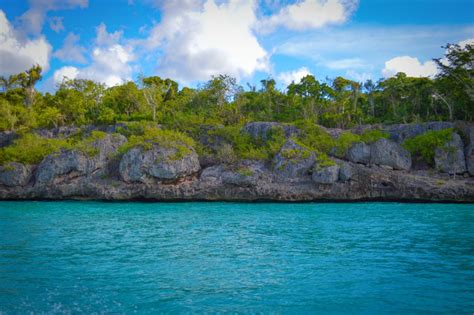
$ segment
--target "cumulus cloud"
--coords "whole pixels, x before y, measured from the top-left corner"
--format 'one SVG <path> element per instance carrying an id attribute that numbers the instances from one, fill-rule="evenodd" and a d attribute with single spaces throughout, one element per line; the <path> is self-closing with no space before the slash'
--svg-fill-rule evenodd
<path id="1" fill-rule="evenodd" d="M 0 75 L 9 75 L 25 71 L 35 64 L 39 64 L 43 69 L 43 71 L 47 71 L 49 68 L 49 58 L 52 48 L 44 36 L 40 36 L 34 39 L 30 39 L 19 36 L 17 31 L 12 26 L 7 19 L 3 11 L 0 9 Z"/>
<path id="2" fill-rule="evenodd" d="M 424 63 L 422 63 L 416 58 L 408 56 L 402 56 L 393 58 L 385 62 L 385 66 L 381 73 L 385 77 L 389 77 L 393 76 L 399 72 L 404 72 L 407 76 L 412 77 L 432 77 L 439 73 L 435 62 L 431 61 L 427 61 Z"/>
<path id="3" fill-rule="evenodd" d="M 268 61 L 269 55 L 259 43 L 256 37 L 253 33 L 252 28 L 256 21 L 256 5 L 255 1 L 231 0 L 225 3 L 217 3 L 213 0 L 208 0 L 203 3 L 196 1 L 183 0 L 159 2 L 163 16 L 162 21 L 153 28 L 145 45 L 149 49 L 159 49 L 161 55 L 159 59 L 157 72 L 161 75 L 172 77 L 184 82 L 209 79 L 211 75 L 226 74 L 239 78 L 251 76 L 255 71 L 268 71 L 269 67 Z"/>
<path id="4" fill-rule="evenodd" d="M 399 56 L 391 59 L 385 62 L 385 66 L 382 71 L 383 77 L 389 77 L 394 75 L 399 72 L 404 72 L 407 76 L 416 77 L 433 77 L 439 72 L 436 63 L 432 61 L 427 61 L 424 63 L 422 63 L 416 58 L 408 56 Z M 474 45 L 474 38 L 468 38 L 457 43 L 461 48 L 465 48 L 467 44 Z M 443 58 L 439 61 L 446 65 L 450 64 L 447 58 Z M 446 54 L 450 51 L 446 50 L 445 53 Z"/>
<path id="5" fill-rule="evenodd" d="M 298 69 L 293 71 L 281 72 L 278 76 L 277 78 L 286 86 L 287 86 L 293 82 L 298 83 L 304 77 L 312 74 L 306 67 L 302 67 Z"/>
<path id="6" fill-rule="evenodd" d="M 29 0 L 30 7 L 19 19 L 21 25 L 20 29 L 27 34 L 31 34 L 36 35 L 40 34 L 48 11 L 60 10 L 76 8 L 76 7 L 85 8 L 88 6 L 88 0 Z"/>
<path id="7" fill-rule="evenodd" d="M 80 39 L 79 35 L 77 35 L 71 32 L 67 35 L 65 39 L 62 47 L 58 50 L 54 52 L 53 56 L 63 61 L 81 63 L 85 63 L 86 59 L 84 56 L 86 49 L 78 44 Z"/>
<path id="8" fill-rule="evenodd" d="M 61 83 L 63 80 L 68 79 L 74 79 L 78 77 L 79 72 L 78 68 L 70 66 L 65 66 L 54 72 L 53 78 L 55 83 Z"/>
<path id="9" fill-rule="evenodd" d="M 277 13 L 262 19 L 258 24 L 258 29 L 260 32 L 267 33 L 272 31 L 279 27 L 284 27 L 291 30 L 301 31 L 303 30 L 320 28 L 328 24 L 336 24 L 345 22 L 356 8 L 358 4 L 358 0 L 302 0 L 284 7 Z"/>
<path id="10" fill-rule="evenodd" d="M 74 78 L 89 79 L 106 84 L 108 86 L 115 86 L 131 79 L 132 73 L 132 67 L 130 64 L 135 58 L 132 47 L 121 44 L 121 32 L 109 33 L 107 32 L 105 24 L 101 24 L 97 29 L 97 33 L 95 41 L 95 46 L 93 47 L 91 57 L 92 61 L 90 65 L 80 68 L 68 66 L 58 69 L 54 74 L 54 81 L 60 84 L 65 76 L 71 79 Z"/>
<path id="11" fill-rule="evenodd" d="M 474 45 L 474 38 L 470 38 L 459 42 L 458 44 L 461 48 L 465 48 L 467 44 L 468 45 Z"/>

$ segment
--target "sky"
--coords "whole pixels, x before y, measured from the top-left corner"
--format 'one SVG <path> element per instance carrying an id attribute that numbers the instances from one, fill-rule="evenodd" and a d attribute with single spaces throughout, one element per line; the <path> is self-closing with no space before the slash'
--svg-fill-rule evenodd
<path id="1" fill-rule="evenodd" d="M 208 80 L 214 75 L 225 74 L 236 77 L 243 86 L 258 86 L 261 79 L 274 78 L 281 89 L 310 73 L 320 80 L 341 76 L 360 82 L 390 77 L 401 71 L 413 77 L 434 77 L 438 71 L 432 59 L 443 57 L 446 43 L 474 43 L 474 0 L 298 0 L 288 1 L 266 0 L 19 0 L 0 0 L 0 76 L 22 72 L 37 63 L 43 67 L 43 78 L 39 85 L 41 91 L 53 91 L 66 78 L 90 79 L 112 86 L 144 76 L 155 75 L 172 78 L 184 86 L 195 87 Z"/>

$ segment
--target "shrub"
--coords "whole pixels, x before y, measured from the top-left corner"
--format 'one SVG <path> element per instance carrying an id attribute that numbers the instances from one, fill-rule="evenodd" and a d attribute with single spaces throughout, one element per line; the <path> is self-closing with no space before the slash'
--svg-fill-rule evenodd
<path id="1" fill-rule="evenodd" d="M 86 154 L 92 157 L 97 155 L 100 151 L 92 145 L 97 141 L 102 139 L 106 136 L 105 132 L 93 130 L 90 136 L 75 143 L 72 143 L 73 148 Z M 72 142 L 72 138 L 71 141 L 69 142 Z"/>
<path id="2" fill-rule="evenodd" d="M 424 161 L 433 166 L 434 162 L 435 148 L 443 146 L 452 139 L 453 128 L 446 129 L 437 131 L 429 131 L 425 133 L 409 139 L 405 140 L 402 145 L 405 148 L 413 155 L 422 157 Z"/>
<path id="3" fill-rule="evenodd" d="M 266 140 L 257 140 L 245 133 L 241 133 L 242 126 L 238 125 L 236 126 L 226 126 L 226 127 L 209 130 L 209 134 L 219 136 L 223 138 L 231 145 L 236 158 L 243 159 L 266 160 L 270 159 L 279 151 L 285 140 L 284 132 L 281 127 L 273 127 L 268 134 Z"/>
<path id="4" fill-rule="evenodd" d="M 360 139 L 361 141 L 367 143 L 365 144 L 370 144 L 382 138 L 388 139 L 390 135 L 389 133 L 381 130 L 375 129 L 371 130 L 367 130 L 363 132 L 360 136 Z"/>
<path id="5" fill-rule="evenodd" d="M 68 139 L 54 139 L 44 138 L 34 134 L 25 134 L 20 138 L 15 140 L 12 145 L 0 149 L 0 166 L 8 162 L 17 162 L 25 164 L 38 164 L 45 157 L 50 154 L 58 152 L 62 149 L 71 149 L 73 146 Z"/>
<path id="6" fill-rule="evenodd" d="M 158 128 L 145 126 L 142 135 L 130 135 L 127 142 L 119 148 L 119 153 L 124 153 L 134 147 L 140 146 L 145 150 L 152 150 L 153 144 L 157 144 L 166 148 L 175 148 L 177 152 L 174 158 L 178 159 L 191 153 L 191 149 L 195 146 L 194 140 L 186 135 L 180 132 L 169 130 L 162 130 Z"/>

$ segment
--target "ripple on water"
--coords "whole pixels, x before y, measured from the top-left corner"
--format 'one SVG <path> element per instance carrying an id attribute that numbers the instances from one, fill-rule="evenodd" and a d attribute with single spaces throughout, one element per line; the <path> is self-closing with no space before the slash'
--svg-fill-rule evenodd
<path id="1" fill-rule="evenodd" d="M 473 205 L 433 204 L 364 203 L 251 204 L 247 203 L 131 203 L 64 202 L 0 202 L 0 313 L 44 312 L 48 313 L 95 312 L 144 313 L 167 312 L 229 312 L 354 313 L 471 313 L 474 309 L 474 211 Z"/>

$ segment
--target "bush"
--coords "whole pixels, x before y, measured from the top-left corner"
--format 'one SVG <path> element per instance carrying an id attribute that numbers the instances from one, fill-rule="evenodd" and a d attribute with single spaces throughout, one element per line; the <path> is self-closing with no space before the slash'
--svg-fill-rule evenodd
<path id="1" fill-rule="evenodd" d="M 119 153 L 124 153 L 134 147 L 140 146 L 145 150 L 151 150 L 154 143 L 167 148 L 175 148 L 177 152 L 174 158 L 178 159 L 191 153 L 191 148 L 194 148 L 195 144 L 194 140 L 186 135 L 180 132 L 169 130 L 164 130 L 154 127 L 150 127 L 144 127 L 143 134 L 139 135 L 130 135 L 127 142 L 119 148 Z"/>
<path id="2" fill-rule="evenodd" d="M 245 133 L 240 132 L 242 128 L 241 124 L 236 126 L 228 126 L 221 128 L 212 129 L 208 131 L 210 135 L 220 136 L 228 143 L 232 146 L 233 152 L 238 159 L 269 160 L 270 160 L 281 148 L 285 140 L 284 132 L 281 127 L 274 127 L 269 133 L 266 140 L 257 140 Z"/>
<path id="3" fill-rule="evenodd" d="M 390 135 L 389 133 L 381 130 L 375 129 L 371 130 L 367 130 L 363 132 L 360 136 L 360 140 L 365 143 L 369 144 L 373 143 L 382 138 L 389 139 Z"/>
<path id="4" fill-rule="evenodd" d="M 402 145 L 406 149 L 411 152 L 412 155 L 416 156 L 420 156 L 424 161 L 433 166 L 434 162 L 435 148 L 444 146 L 448 142 L 452 140 L 453 128 L 446 129 L 437 131 L 429 131 L 425 133 L 409 139 L 405 140 Z"/>
<path id="5" fill-rule="evenodd" d="M 25 134 L 20 138 L 15 140 L 12 145 L 0 149 L 0 166 L 8 162 L 17 162 L 25 164 L 37 164 L 42 161 L 43 158 L 50 154 L 58 152 L 62 149 L 72 149 L 73 146 L 68 139 L 54 139 L 44 138 L 34 134 Z"/>

